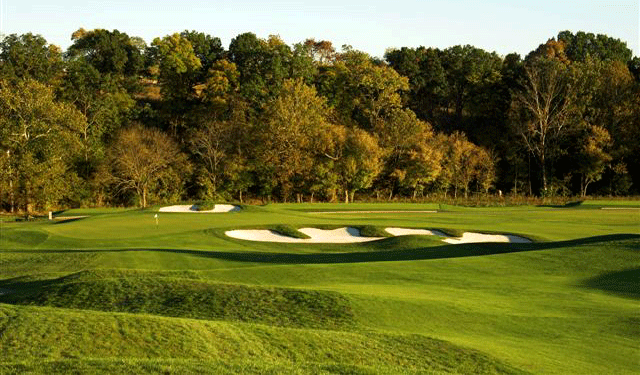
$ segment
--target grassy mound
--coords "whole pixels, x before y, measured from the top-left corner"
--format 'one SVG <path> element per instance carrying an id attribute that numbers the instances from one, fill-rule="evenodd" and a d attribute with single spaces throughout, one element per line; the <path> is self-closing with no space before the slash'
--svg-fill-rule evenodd
<path id="1" fill-rule="evenodd" d="M 150 360 L 128 359 L 107 360 L 95 359 L 84 360 L 72 359 L 67 359 L 56 361 L 32 361 L 0 365 L 0 373 L 9 373 L 74 374 L 96 373 L 111 374 L 129 374 L 133 375 L 142 374 L 213 374 L 217 375 L 254 374 L 375 374 L 415 374 L 424 372 L 417 370 L 410 371 L 403 367 L 381 366 L 376 367 L 355 365 L 311 363 L 278 365 L 247 361 L 236 363 L 227 363 L 203 360 Z"/>
<path id="2" fill-rule="evenodd" d="M 378 373 L 416 372 L 471 373 L 522 373 L 517 370 L 477 351 L 459 347 L 447 342 L 416 335 L 401 335 L 284 328 L 259 325 L 84 311 L 62 310 L 39 307 L 16 307 L 0 305 L 0 326 L 5 330 L 0 339 L 0 371 L 19 372 L 33 370 L 37 372 L 97 371 L 101 369 L 116 373 L 148 373 L 166 369 L 169 373 L 196 372 L 203 366 L 195 361 L 212 361 L 212 372 L 235 373 Z"/>
<path id="3" fill-rule="evenodd" d="M 212 210 L 214 209 L 216 204 L 215 201 L 199 201 L 194 204 L 196 208 L 197 211 L 207 211 Z"/>
<path id="4" fill-rule="evenodd" d="M 84 272 L 53 280 L 37 281 L 18 280 L 14 283 L 2 283 L 2 288 L 11 292 L 0 296 L 0 302 L 8 303 L 107 311 L 153 314 L 166 316 L 218 320 L 230 320 L 270 324 L 280 326 L 326 328 L 336 328 L 352 325 L 353 313 L 347 299 L 339 293 L 212 283 L 200 280 L 162 277 L 134 277 L 108 278 L 100 277 L 100 272 Z"/>
<path id="5" fill-rule="evenodd" d="M 439 236 L 415 235 L 404 235 L 402 236 L 397 236 L 385 238 L 385 239 L 368 244 L 369 251 L 389 251 L 393 250 L 411 252 L 421 251 L 426 248 L 444 246 L 446 246 Z"/>
<path id="6" fill-rule="evenodd" d="M 290 225 L 280 224 L 281 225 L 276 225 L 268 228 L 271 230 L 282 235 L 294 238 L 301 239 L 307 239 L 311 238 L 307 235 L 301 232 L 296 228 Z"/>
<path id="7" fill-rule="evenodd" d="M 42 243 L 48 239 L 48 235 L 45 231 L 31 230 L 7 229 L 3 229 L 2 234 L 0 238 L 0 246 L 5 247 L 9 247 L 17 245 L 21 246 L 32 247 L 36 246 Z"/>
<path id="8" fill-rule="evenodd" d="M 353 226 L 359 230 L 361 236 L 366 237 L 393 237 L 390 233 L 386 232 L 382 227 L 371 225 L 363 225 L 359 226 Z"/>

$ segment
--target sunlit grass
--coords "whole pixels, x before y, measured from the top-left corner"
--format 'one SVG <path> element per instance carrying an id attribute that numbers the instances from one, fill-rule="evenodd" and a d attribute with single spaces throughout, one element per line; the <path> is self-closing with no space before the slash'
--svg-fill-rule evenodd
<path id="1" fill-rule="evenodd" d="M 320 214 L 306 211 L 336 211 L 346 205 L 296 204 L 253 207 L 231 214 L 160 214 L 157 228 L 153 219 L 158 208 L 143 210 L 83 211 L 89 217 L 64 223 L 37 222 L 3 223 L 0 241 L 0 372 L 64 373 L 69 372 L 168 373 L 389 373 L 410 372 L 505 373 L 636 373 L 640 368 L 640 281 L 640 212 L 629 210 L 600 210 L 600 205 L 634 206 L 633 202 L 587 203 L 559 208 L 533 206 L 494 208 L 437 207 L 438 212 Z M 539 241 L 531 244 L 446 245 L 432 236 L 407 236 L 360 244 L 292 244 L 258 243 L 227 238 L 223 231 L 234 228 L 267 228 L 279 225 L 289 228 L 363 226 L 378 230 L 387 226 L 448 230 L 454 233 L 466 230 L 528 235 Z M 348 207 L 363 211 L 418 211 L 432 206 L 417 204 L 377 205 L 360 204 Z"/>

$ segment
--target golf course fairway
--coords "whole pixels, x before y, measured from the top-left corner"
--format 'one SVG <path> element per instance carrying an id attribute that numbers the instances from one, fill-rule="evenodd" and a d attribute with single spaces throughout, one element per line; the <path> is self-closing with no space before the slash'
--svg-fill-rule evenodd
<path id="1" fill-rule="evenodd" d="M 144 209 L 75 209 L 56 214 L 55 220 L 14 221 L 4 217 L 0 227 L 0 373 L 159 373 L 180 374 L 261 373 L 394 374 L 401 373 L 514 374 L 640 374 L 640 201 L 595 200 L 564 206 L 466 207 L 431 204 L 274 204 L 262 206 L 240 206 L 236 211 L 219 213 L 159 212 L 160 206 Z M 258 242 L 228 237 L 225 232 L 239 230 L 262 230 L 302 240 L 306 233 L 337 230 L 354 227 L 358 234 L 379 240 L 352 243 Z M 428 231 L 460 239 L 464 232 L 515 236 L 531 241 L 524 243 L 449 243 Z M 384 228 L 400 228 L 407 233 L 426 233 L 394 236 Z"/>

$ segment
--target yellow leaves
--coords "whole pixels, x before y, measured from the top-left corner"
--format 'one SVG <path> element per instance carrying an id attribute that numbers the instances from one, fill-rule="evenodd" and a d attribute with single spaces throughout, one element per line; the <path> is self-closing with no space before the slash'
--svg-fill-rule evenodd
<path id="1" fill-rule="evenodd" d="M 281 38 L 279 35 L 269 35 L 267 42 L 267 45 L 272 48 L 280 46 L 286 46 L 286 44 Z"/>
<path id="2" fill-rule="evenodd" d="M 72 33 L 71 40 L 75 41 L 75 40 L 83 38 L 88 32 L 82 27 Z"/>
<path id="3" fill-rule="evenodd" d="M 589 127 L 589 133 L 584 143 L 582 153 L 583 151 L 583 157 L 590 159 L 596 164 L 604 164 L 610 161 L 612 157 L 604 150 L 611 145 L 612 141 L 609 132 L 603 127 L 593 125 Z"/>
<path id="4" fill-rule="evenodd" d="M 216 62 L 210 70 L 209 70 L 206 82 L 195 87 L 197 96 L 201 97 L 205 100 L 214 104 L 223 105 L 227 102 L 227 97 L 230 92 L 237 90 L 239 85 L 238 80 L 240 75 L 235 64 L 225 59 Z"/>
<path id="5" fill-rule="evenodd" d="M 182 36 L 178 32 L 161 38 L 155 38 L 152 44 L 158 49 L 159 54 L 161 72 L 165 74 L 171 72 L 179 74 L 185 73 L 199 69 L 201 66 L 201 61 L 195 54 L 192 46 L 188 39 Z"/>
<path id="6" fill-rule="evenodd" d="M 344 159 L 341 164 L 341 169 L 342 181 L 346 188 L 350 190 L 357 190 L 367 188 L 371 186 L 374 180 L 381 171 L 383 166 L 382 157 L 382 150 L 378 145 L 376 138 L 365 131 L 357 128 L 348 128 L 345 142 Z"/>
<path id="7" fill-rule="evenodd" d="M 396 178 L 399 182 L 403 182 L 406 176 L 407 172 L 406 170 L 396 169 L 391 173 L 391 175 L 389 176 Z"/>
<path id="8" fill-rule="evenodd" d="M 474 180 L 486 190 L 488 190 L 495 179 L 495 163 L 493 158 L 485 149 L 474 144 L 468 141 L 464 133 L 459 132 L 455 132 L 450 136 L 441 136 L 439 140 L 445 153 L 444 156 L 443 170 L 440 176 L 441 181 L 445 186 L 451 185 L 457 188 L 465 189 L 465 195 L 470 185 Z"/>

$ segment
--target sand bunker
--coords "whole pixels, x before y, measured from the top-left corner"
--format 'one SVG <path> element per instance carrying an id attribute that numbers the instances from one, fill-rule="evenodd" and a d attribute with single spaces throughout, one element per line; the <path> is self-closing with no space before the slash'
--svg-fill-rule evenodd
<path id="1" fill-rule="evenodd" d="M 302 228 L 298 230 L 311 238 L 305 239 L 300 239 L 286 236 L 271 230 L 233 230 L 225 232 L 227 236 L 238 239 L 263 242 L 298 243 L 345 243 L 368 242 L 383 239 L 383 237 L 363 237 L 357 228 L 346 227 L 330 230 L 326 230 L 314 228 Z M 384 229 L 390 234 L 394 236 L 415 235 L 433 235 L 441 237 L 445 237 L 442 241 L 452 244 L 497 242 L 516 243 L 530 243 L 530 240 L 522 237 L 511 235 L 499 235 L 465 232 L 462 237 L 458 238 L 451 237 L 440 231 L 434 230 L 389 227 Z"/>
<path id="2" fill-rule="evenodd" d="M 212 210 L 198 210 L 198 205 L 176 205 L 159 208 L 159 212 L 167 212 L 190 213 L 220 213 L 240 211 L 240 207 L 232 205 L 226 204 L 216 204 Z"/>
<path id="3" fill-rule="evenodd" d="M 497 242 L 510 243 L 528 243 L 532 242 L 529 239 L 517 236 L 511 235 L 499 235 L 476 233 L 469 232 L 465 232 L 462 237 L 458 238 L 449 238 L 443 239 L 443 241 L 452 244 L 477 243 Z"/>
<path id="4" fill-rule="evenodd" d="M 314 228 L 302 228 L 298 230 L 311 238 L 305 239 L 300 239 L 286 236 L 270 230 L 233 230 L 225 232 L 226 235 L 233 238 L 253 241 L 266 242 L 299 243 L 351 243 L 372 241 L 382 239 L 381 237 L 364 237 L 360 236 L 360 231 L 356 228 L 346 227 L 330 230 L 326 230 Z"/>
<path id="5" fill-rule="evenodd" d="M 412 235 L 433 235 L 443 237 L 447 237 L 441 241 L 443 241 L 451 244 L 476 243 L 498 242 L 515 243 L 530 243 L 530 240 L 522 237 L 511 235 L 501 235 L 487 234 L 468 232 L 463 233 L 463 236 L 459 238 L 452 237 L 440 231 L 434 230 L 419 229 L 397 228 L 391 227 L 384 229 L 389 233 L 395 236 Z"/>

